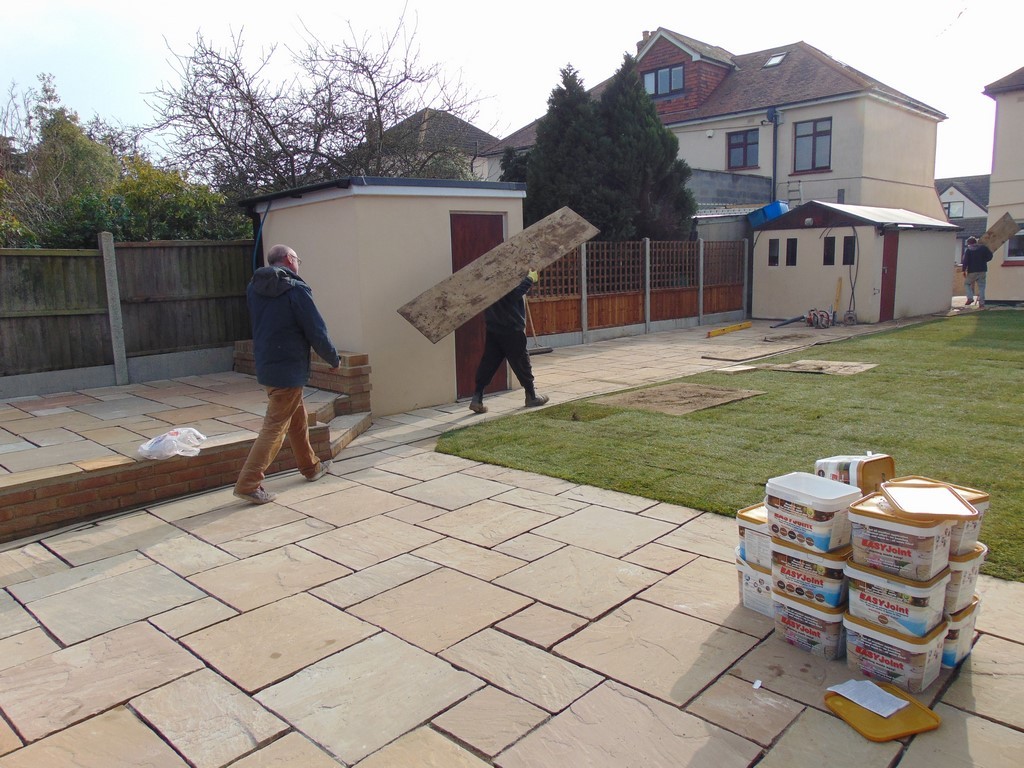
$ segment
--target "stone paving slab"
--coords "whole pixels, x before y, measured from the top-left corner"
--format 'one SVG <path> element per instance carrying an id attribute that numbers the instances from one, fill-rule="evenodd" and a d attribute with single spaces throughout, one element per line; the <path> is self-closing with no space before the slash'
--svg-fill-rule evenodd
<path id="1" fill-rule="evenodd" d="M 387 633 L 381 633 L 312 665 L 288 679 L 257 694 L 255 698 L 347 764 L 353 764 L 446 709 L 484 685 L 481 681 L 465 672 L 459 671 L 440 659 Z"/>
<path id="2" fill-rule="evenodd" d="M 630 766 L 875 765 L 896 768 L 954 765 L 1017 768 L 1021 747 L 1024 585 L 980 578 L 979 638 L 971 657 L 917 697 L 944 719 L 937 731 L 876 746 L 826 711 L 823 699 L 827 685 L 862 678 L 841 660 L 825 661 L 776 640 L 769 620 L 738 605 L 735 521 L 696 510 L 432 453 L 437 430 L 523 410 L 521 390 L 491 397 L 486 417 L 469 415 L 463 402 L 390 418 L 343 449 L 328 476 L 311 485 L 293 472 L 267 478 L 278 502 L 263 508 L 245 505 L 224 488 L 5 547 L 0 553 L 0 768 L 151 765 L 299 768 L 409 766 Z M 555 402 L 726 365 L 704 355 L 747 359 L 819 337 L 765 345 L 763 328 L 708 343 L 701 328 L 561 350 L 535 360 L 538 377 Z M 246 377 L 229 373 L 0 404 L 0 440 L 21 441 L 16 432 L 69 429 L 165 431 L 160 415 L 207 405 L 257 407 L 266 397 Z M 144 399 L 167 409 L 101 420 L 75 409 L 90 404 L 106 415 Z M 83 471 L 81 462 L 36 469 L 6 478 Z M 254 415 L 240 409 L 206 424 L 216 430 Z"/>

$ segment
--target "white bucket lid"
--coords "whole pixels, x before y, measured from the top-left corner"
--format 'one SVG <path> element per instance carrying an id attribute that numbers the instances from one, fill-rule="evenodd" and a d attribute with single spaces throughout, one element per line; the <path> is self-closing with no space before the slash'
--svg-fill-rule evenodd
<path id="1" fill-rule="evenodd" d="M 792 473 L 767 480 L 766 491 L 768 495 L 782 498 L 822 512 L 841 511 L 863 495 L 858 488 L 806 472 L 792 472 Z"/>

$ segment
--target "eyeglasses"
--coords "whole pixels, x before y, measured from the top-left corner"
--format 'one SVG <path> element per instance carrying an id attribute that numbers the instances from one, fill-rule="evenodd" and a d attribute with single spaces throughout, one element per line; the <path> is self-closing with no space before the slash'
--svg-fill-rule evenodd
<path id="1" fill-rule="evenodd" d="M 302 261 L 296 254 L 293 258 L 297 266 L 301 265 Z"/>

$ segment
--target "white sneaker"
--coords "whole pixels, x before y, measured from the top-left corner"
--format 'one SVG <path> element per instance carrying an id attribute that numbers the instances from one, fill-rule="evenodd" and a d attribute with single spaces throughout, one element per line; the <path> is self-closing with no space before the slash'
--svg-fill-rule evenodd
<path id="1" fill-rule="evenodd" d="M 314 482 L 322 478 L 326 474 L 327 474 L 331 465 L 331 460 L 326 460 L 324 461 L 320 461 L 314 474 L 305 479 L 309 482 Z"/>
<path id="2" fill-rule="evenodd" d="M 268 491 L 259 485 L 255 490 L 250 493 L 243 493 L 235 490 L 233 494 L 235 497 L 246 500 L 254 504 L 265 504 L 276 500 L 276 494 Z"/>

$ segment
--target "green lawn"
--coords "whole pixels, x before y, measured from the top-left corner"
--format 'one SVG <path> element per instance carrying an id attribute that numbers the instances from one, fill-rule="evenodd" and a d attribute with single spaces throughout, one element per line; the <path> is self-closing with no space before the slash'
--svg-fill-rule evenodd
<path id="1" fill-rule="evenodd" d="M 685 378 L 687 382 L 763 391 L 764 395 L 679 417 L 599 405 L 583 400 L 487 422 L 447 433 L 439 440 L 438 451 L 520 469 L 726 515 L 763 500 L 766 480 L 793 471 L 813 471 L 815 459 L 844 454 L 885 453 L 893 457 L 898 475 L 918 475 L 983 490 L 991 495 L 991 507 L 983 523 L 981 538 L 991 549 L 984 572 L 1004 579 L 1024 580 L 1024 311 L 993 310 L 940 319 L 772 358 L 771 363 L 808 359 L 877 363 L 875 369 L 849 377 L 760 370 L 736 374 L 710 373 Z"/>

